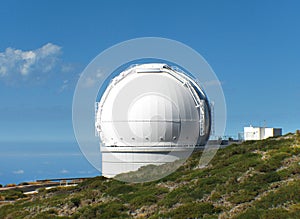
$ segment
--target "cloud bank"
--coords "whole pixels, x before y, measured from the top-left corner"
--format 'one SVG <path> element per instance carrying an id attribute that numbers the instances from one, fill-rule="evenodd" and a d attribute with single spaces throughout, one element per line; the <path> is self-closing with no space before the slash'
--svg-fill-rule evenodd
<path id="1" fill-rule="evenodd" d="M 18 49 L 11 48 L 7 48 L 4 52 L 0 52 L 0 79 L 10 84 L 18 82 L 35 81 L 37 82 L 42 80 L 50 74 L 59 68 L 62 68 L 60 63 L 61 47 L 52 43 L 48 43 L 37 49 L 25 51 Z"/>

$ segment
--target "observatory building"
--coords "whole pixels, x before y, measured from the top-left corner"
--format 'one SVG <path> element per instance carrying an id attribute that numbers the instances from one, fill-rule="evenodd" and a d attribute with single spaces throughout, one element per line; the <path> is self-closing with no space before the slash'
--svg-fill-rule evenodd
<path id="1" fill-rule="evenodd" d="M 249 127 L 244 127 L 244 139 L 245 141 L 250 140 L 261 140 L 266 139 L 270 137 L 277 137 L 282 135 L 282 129 L 280 128 L 261 127 L 254 127 L 250 125 Z"/>
<path id="2" fill-rule="evenodd" d="M 211 111 L 209 102 L 203 90 L 195 80 L 180 70 L 172 68 L 165 64 L 157 63 L 152 63 L 133 66 L 122 72 L 112 80 L 104 92 L 99 102 L 96 103 L 96 119 L 95 124 L 97 133 L 101 139 L 100 148 L 102 156 L 102 175 L 108 177 L 113 177 L 118 174 L 136 170 L 143 166 L 151 164 L 158 165 L 174 161 L 185 157 L 191 153 L 195 148 L 203 148 L 209 139 L 211 127 Z"/>

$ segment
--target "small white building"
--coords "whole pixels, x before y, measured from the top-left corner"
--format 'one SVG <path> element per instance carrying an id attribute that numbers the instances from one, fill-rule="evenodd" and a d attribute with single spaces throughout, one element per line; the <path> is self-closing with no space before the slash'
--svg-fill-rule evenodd
<path id="1" fill-rule="evenodd" d="M 247 127 L 244 127 L 244 139 L 245 141 L 250 140 L 260 140 L 265 139 L 271 137 L 281 136 L 282 134 L 282 129 L 280 128 L 261 127 L 256 127 L 251 126 Z"/>

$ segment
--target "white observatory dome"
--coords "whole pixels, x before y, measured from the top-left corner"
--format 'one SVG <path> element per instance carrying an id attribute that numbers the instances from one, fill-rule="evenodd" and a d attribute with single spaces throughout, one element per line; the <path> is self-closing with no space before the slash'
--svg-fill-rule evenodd
<path id="1" fill-rule="evenodd" d="M 147 64 L 137 65 L 122 72 L 112 80 L 102 96 L 100 101 L 97 105 L 96 118 L 96 129 L 100 137 L 102 143 L 101 148 L 102 152 L 109 151 L 115 155 L 122 151 L 122 153 L 127 152 L 142 151 L 150 153 L 155 152 L 162 151 L 166 152 L 172 148 L 196 147 L 203 146 L 207 143 L 210 133 L 211 125 L 211 119 L 209 102 L 205 94 L 198 84 L 189 76 L 164 64 L 152 63 L 154 64 Z M 117 155 L 119 160 L 127 159 L 125 155 Z M 149 158 L 137 158 L 137 163 L 147 160 Z M 108 160 L 107 161 L 111 169 L 114 163 Z M 117 172 L 123 172 L 126 170 L 113 170 Z M 107 175 L 115 175 L 115 173 L 107 173 Z M 153 163 L 150 159 L 149 163 Z M 130 170 L 136 169 L 138 165 L 136 167 Z"/>

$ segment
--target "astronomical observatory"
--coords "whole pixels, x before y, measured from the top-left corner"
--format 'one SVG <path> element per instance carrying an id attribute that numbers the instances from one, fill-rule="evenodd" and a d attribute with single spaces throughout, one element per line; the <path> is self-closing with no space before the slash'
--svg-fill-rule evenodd
<path id="1" fill-rule="evenodd" d="M 170 67 L 168 65 L 159 63 L 151 63 L 132 66 L 122 72 L 112 80 L 104 92 L 99 102 L 96 103 L 96 119 L 95 124 L 97 133 L 100 137 L 100 148 L 102 156 L 102 175 L 108 177 L 113 177 L 118 174 L 136 170 L 143 166 L 151 164 L 158 165 L 174 161 L 178 159 L 184 158 L 188 155 L 196 148 L 203 148 L 209 139 L 211 127 L 211 110 L 209 101 L 204 91 L 195 80 L 179 69 Z"/>

